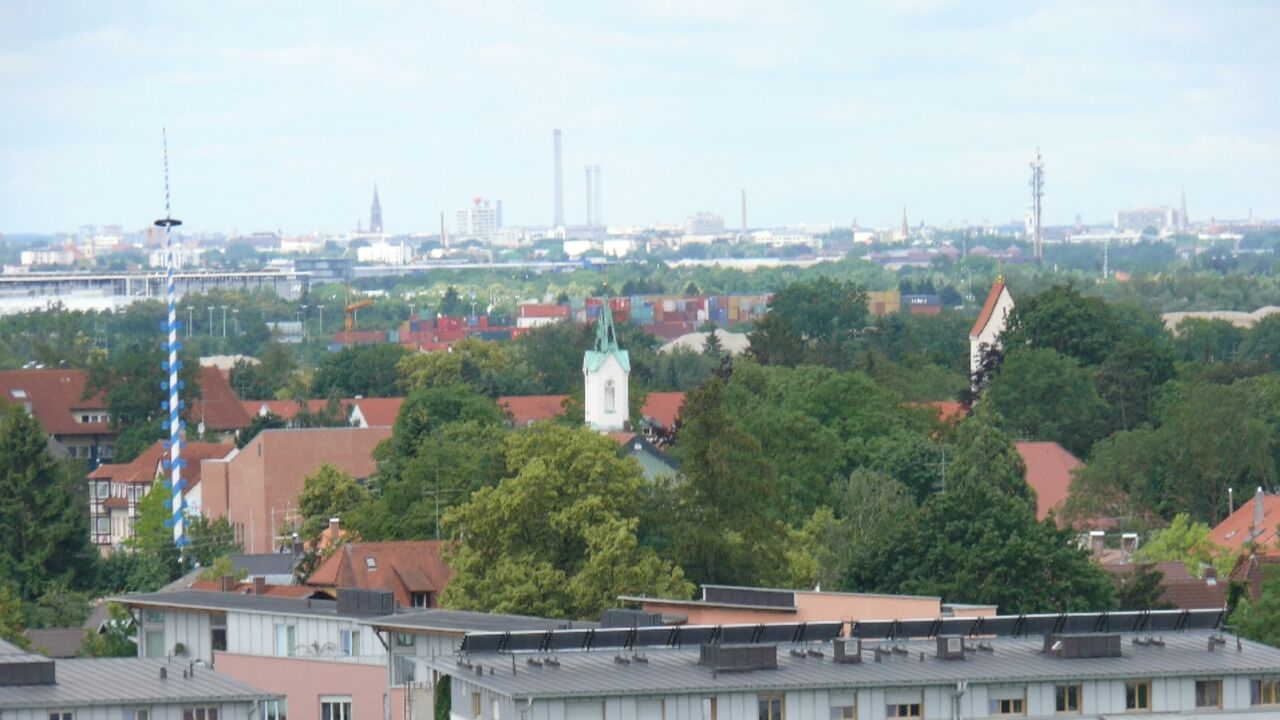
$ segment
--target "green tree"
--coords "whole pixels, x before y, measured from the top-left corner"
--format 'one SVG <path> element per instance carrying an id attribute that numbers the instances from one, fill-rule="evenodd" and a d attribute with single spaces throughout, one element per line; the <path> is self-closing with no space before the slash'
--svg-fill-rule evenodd
<path id="1" fill-rule="evenodd" d="M 1248 330 L 1243 342 L 1239 345 L 1239 358 L 1244 361 L 1264 362 L 1274 369 L 1280 369 L 1280 315 L 1273 314 L 1265 317 Z"/>
<path id="2" fill-rule="evenodd" d="M 1037 506 L 1035 492 L 1026 481 L 1026 466 L 1012 439 L 998 428 L 999 419 L 988 410 L 980 411 L 961 422 L 957 429 L 952 456 L 947 467 L 945 486 L 980 484 L 988 485 L 1005 495 L 1021 499 L 1033 513 Z"/>
<path id="3" fill-rule="evenodd" d="M 169 376 L 162 366 L 166 358 L 158 343 L 130 340 L 117 347 L 108 355 L 99 357 L 90 365 L 85 385 L 85 398 L 103 393 L 112 425 L 127 433 L 136 424 L 148 424 L 148 428 L 142 433 L 148 440 L 138 439 L 131 447 L 141 450 L 151 443 L 159 421 L 169 414 L 161 407 L 168 399 L 168 392 L 165 388 Z M 194 400 L 200 397 L 198 358 L 187 351 L 181 357 L 182 367 L 179 374 L 183 385 L 182 396 L 189 413 Z M 124 457 L 118 455 L 113 459 L 117 462 L 128 462 L 127 451 Z"/>
<path id="4" fill-rule="evenodd" d="M 248 568 L 242 568 L 237 573 L 232 558 L 228 555 L 222 555 L 205 565 L 199 575 L 199 580 L 210 581 L 218 581 L 225 577 L 232 577 L 237 581 L 241 581 L 248 577 Z"/>
<path id="5" fill-rule="evenodd" d="M 43 594 L 50 584 L 59 582 L 74 589 L 92 584 L 95 554 L 90 544 L 83 496 L 76 490 L 84 485 L 72 475 L 69 465 L 57 463 L 49 452 L 48 439 L 38 420 L 25 412 L 21 406 L 0 405 L 0 529 L 0 582 L 11 585 L 21 599 L 31 600 Z"/>
<path id="6" fill-rule="evenodd" d="M 238 448 L 246 447 L 262 430 L 287 428 L 289 424 L 282 417 L 272 412 L 268 412 L 264 414 L 255 414 L 248 425 L 237 433 L 235 442 Z"/>
<path id="7" fill-rule="evenodd" d="M 1159 388 L 1174 376 L 1174 352 L 1167 342 L 1158 342 L 1147 336 L 1131 333 L 1119 341 L 1096 371 L 1095 382 L 1099 395 L 1111 408 L 1111 428 L 1131 429 L 1146 422 L 1153 416 Z"/>
<path id="8" fill-rule="evenodd" d="M 1237 351 L 1245 337 L 1245 331 L 1226 320 L 1188 317 L 1180 321 L 1176 328 L 1175 348 L 1181 359 L 1202 364 L 1224 363 L 1234 361 Z"/>
<path id="9" fill-rule="evenodd" d="M 134 525 L 134 535 L 126 540 L 126 547 L 141 557 L 134 569 L 128 583 L 132 589 L 143 591 L 153 591 L 177 578 L 183 573 L 184 566 L 181 554 L 174 542 L 174 532 L 170 523 L 172 514 L 170 507 L 172 500 L 172 493 L 163 478 L 157 478 L 153 483 L 150 490 L 137 504 L 137 515 Z"/>
<path id="10" fill-rule="evenodd" d="M 24 625 L 28 628 L 60 628 L 80 626 L 88 616 L 91 610 L 91 599 L 89 593 L 73 590 L 61 581 L 49 584 L 42 595 L 31 602 L 24 603 Z"/>
<path id="11" fill-rule="evenodd" d="M 368 491 L 342 470 L 326 462 L 303 480 L 303 487 L 298 497 L 298 507 L 302 520 L 300 535 L 314 544 L 328 524 L 329 519 L 360 510 L 370 500 Z"/>
<path id="12" fill-rule="evenodd" d="M 0 583 L 0 639 L 24 649 L 30 648 L 30 642 L 24 633 L 23 618 L 23 604 L 20 597 L 16 594 L 6 585 Z"/>
<path id="13" fill-rule="evenodd" d="M 450 559 L 455 575 L 440 599 L 446 607 L 497 612 L 526 613 L 557 617 L 590 617 L 614 603 L 618 594 L 645 594 L 670 597 L 688 597 L 693 589 L 676 567 L 659 559 L 652 550 L 640 547 L 635 538 L 644 484 L 640 469 L 633 460 L 619 458 L 614 442 L 585 429 L 572 429 L 544 423 L 510 436 L 506 442 L 507 464 L 516 471 L 495 487 L 483 488 L 445 515 L 445 526 L 460 543 Z"/>
<path id="14" fill-rule="evenodd" d="M 85 635 L 78 655 L 82 657 L 137 657 L 138 653 L 133 628 L 132 619 L 122 605 L 115 603 L 108 603 L 108 618 L 103 632 L 99 633 L 97 629 L 91 628 L 85 630 Z"/>
<path id="15" fill-rule="evenodd" d="M 1085 457 L 1096 440 L 1104 434 L 1107 406 L 1097 394 L 1088 372 L 1073 359 L 1049 348 L 1021 349 L 1007 353 L 1001 370 L 986 392 L 984 399 L 999 416 L 1001 426 L 1014 436 L 1022 439 L 1055 441 L 1078 456 Z"/>
<path id="16" fill-rule="evenodd" d="M 1103 362 L 1122 333 L 1116 314 L 1102 298 L 1083 296 L 1073 284 L 1055 286 L 1041 293 L 1020 298 L 1009 316 L 1006 329 L 1002 337 L 1003 346 L 1010 356 L 1022 348 L 1049 349 L 1076 360 L 1084 366 L 1095 366 Z"/>
<path id="17" fill-rule="evenodd" d="M 358 395 L 364 397 L 390 397 L 398 395 L 396 364 L 408 353 L 401 345 L 388 343 L 380 343 L 346 348 L 328 356 L 316 371 L 312 383 L 312 394 L 322 397 L 352 397 Z"/>
<path id="18" fill-rule="evenodd" d="M 217 560 L 243 551 L 243 545 L 236 541 L 234 531 L 228 519 L 223 517 L 209 519 L 201 515 L 192 515 L 187 518 L 186 533 L 190 543 L 189 548 L 191 559 L 195 564 L 204 567 L 209 567 Z"/>
<path id="19" fill-rule="evenodd" d="M 298 370 L 298 364 L 292 351 L 283 344 L 269 340 L 264 347 L 261 363 L 248 360 L 238 360 L 231 369 L 229 380 L 232 387 L 240 398 L 248 400 L 265 400 L 276 399 Z"/>
<path id="20" fill-rule="evenodd" d="M 1111 575 L 1115 587 L 1117 599 L 1117 608 L 1121 610 L 1143 610 L 1174 609 L 1173 605 L 1162 599 L 1163 588 L 1161 586 L 1164 574 L 1150 564 L 1140 563 L 1132 566 L 1131 572 L 1115 573 Z"/>
<path id="21" fill-rule="evenodd" d="M 418 353 L 404 356 L 397 365 L 401 387 L 408 391 L 419 388 L 466 384 L 483 394 L 495 397 L 498 393 L 498 377 L 511 363 L 510 355 L 504 345 L 469 337 L 456 342 L 449 352 Z"/>
<path id="22" fill-rule="evenodd" d="M 867 296 L 865 290 L 853 282 L 837 280 L 821 276 L 813 280 L 793 283 L 776 292 L 770 301 L 767 315 L 759 321 L 750 336 L 750 352 L 762 364 L 793 365 L 803 361 L 840 366 L 845 363 L 852 343 L 867 327 Z"/>
<path id="23" fill-rule="evenodd" d="M 1180 512 L 1168 527 L 1154 531 L 1133 556 L 1136 563 L 1183 562 L 1189 573 L 1195 577 L 1202 577 L 1204 566 L 1209 565 L 1213 566 L 1219 577 L 1227 577 L 1234 567 L 1237 556 L 1214 544 L 1210 538 L 1211 529 L 1207 524 L 1193 521 L 1189 515 Z"/>
<path id="24" fill-rule="evenodd" d="M 1245 638 L 1280 648 L 1280 573 L 1275 572 L 1274 566 L 1267 566 L 1259 598 L 1245 598 L 1239 603 L 1229 619 L 1230 624 L 1235 633 Z"/>

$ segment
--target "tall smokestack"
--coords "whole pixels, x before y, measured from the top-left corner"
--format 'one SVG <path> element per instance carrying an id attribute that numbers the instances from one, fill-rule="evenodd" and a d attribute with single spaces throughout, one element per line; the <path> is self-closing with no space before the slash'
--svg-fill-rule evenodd
<path id="1" fill-rule="evenodd" d="M 563 197 L 561 151 L 561 129 L 554 129 L 553 133 L 554 145 L 554 226 L 559 227 L 564 226 Z"/>
<path id="2" fill-rule="evenodd" d="M 593 175 L 593 166 L 587 165 L 585 168 L 586 209 L 586 220 L 585 224 L 589 227 L 595 225 L 595 218 L 593 210 L 594 206 L 593 201 L 594 188 Z"/>
<path id="3" fill-rule="evenodd" d="M 742 189 L 741 194 L 741 231 L 744 236 L 747 231 L 747 203 L 745 189 Z"/>
<path id="4" fill-rule="evenodd" d="M 595 221 L 596 225 L 604 225 L 601 177 L 601 166 L 595 164 L 594 169 L 594 193 L 593 193 Z"/>

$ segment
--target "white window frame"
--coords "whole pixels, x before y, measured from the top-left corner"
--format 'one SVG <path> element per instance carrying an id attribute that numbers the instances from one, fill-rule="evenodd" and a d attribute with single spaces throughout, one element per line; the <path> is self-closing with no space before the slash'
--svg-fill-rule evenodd
<path id="1" fill-rule="evenodd" d="M 357 629 L 342 629 L 340 632 L 340 649 L 343 656 L 352 657 L 360 656 L 361 652 L 361 632 Z"/>
<path id="2" fill-rule="evenodd" d="M 292 657 L 296 656 L 297 643 L 296 636 L 296 628 L 295 624 L 281 623 L 274 624 L 273 643 L 274 654 L 279 657 Z M 282 640 L 286 644 L 282 651 L 281 644 Z"/>
<path id="3" fill-rule="evenodd" d="M 278 700 L 268 700 L 260 701 L 259 706 L 259 720 L 286 720 L 287 716 L 287 698 L 282 698 Z"/>
<path id="4" fill-rule="evenodd" d="M 319 700 L 319 720 L 352 720 L 354 716 L 354 707 L 352 697 L 348 695 L 344 696 L 338 695 L 320 695 Z M 325 716 L 326 708 L 330 712 L 329 716 Z"/>

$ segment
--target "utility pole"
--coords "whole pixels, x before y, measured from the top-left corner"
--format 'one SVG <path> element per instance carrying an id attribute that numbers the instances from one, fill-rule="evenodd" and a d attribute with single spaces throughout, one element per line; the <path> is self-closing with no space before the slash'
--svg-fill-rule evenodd
<path id="1" fill-rule="evenodd" d="M 1033 244 L 1035 257 L 1038 262 L 1043 263 L 1042 205 L 1044 180 L 1044 166 L 1038 146 L 1035 160 L 1030 166 L 1032 172 L 1030 183 L 1032 189 L 1033 235 Z"/>
<path id="2" fill-rule="evenodd" d="M 222 312 L 222 337 L 226 338 L 227 334 L 226 330 L 227 324 L 227 312 L 228 306 L 222 304 L 221 308 Z"/>
<path id="3" fill-rule="evenodd" d="M 209 316 L 209 336 L 212 337 L 213 335 L 214 320 L 213 316 L 214 312 L 214 306 L 208 306 Z"/>

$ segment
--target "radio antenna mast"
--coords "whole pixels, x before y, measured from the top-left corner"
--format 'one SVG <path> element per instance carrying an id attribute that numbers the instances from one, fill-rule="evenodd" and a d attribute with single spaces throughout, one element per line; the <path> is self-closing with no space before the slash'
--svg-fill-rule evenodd
<path id="1" fill-rule="evenodd" d="M 171 229 L 182 224 L 180 220 L 172 218 L 170 204 L 169 165 L 167 151 L 167 129 L 162 129 L 164 159 L 165 217 L 155 221 L 154 225 L 165 229 L 165 261 L 167 288 L 167 321 L 161 324 L 166 336 L 163 346 L 168 358 L 161 363 L 169 378 L 161 386 L 168 394 L 168 399 L 162 403 L 162 409 L 168 412 L 168 440 L 164 442 L 169 456 L 162 464 L 167 472 L 166 484 L 171 493 L 170 507 L 173 515 L 165 524 L 173 528 L 175 544 L 182 549 L 189 541 L 185 534 L 185 513 L 187 505 L 184 494 L 185 486 L 181 472 L 186 463 L 181 457 L 181 450 L 184 444 L 181 414 L 185 403 L 179 398 L 183 384 L 179 377 L 181 362 L 178 355 L 181 345 L 179 338 L 180 321 L 177 317 L 175 271 L 177 260 Z"/>
<path id="2" fill-rule="evenodd" d="M 1037 262 L 1043 262 L 1042 202 L 1043 198 L 1044 172 L 1044 167 L 1039 148 L 1036 148 L 1036 160 L 1030 165 L 1032 173 L 1030 183 L 1032 191 L 1033 234 L 1033 248 Z"/>

